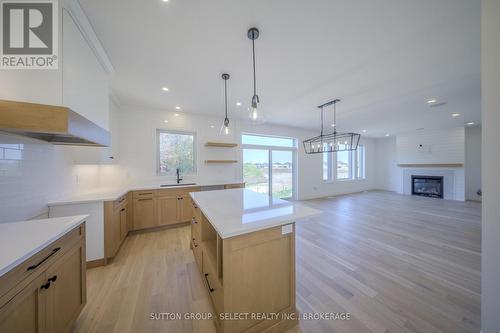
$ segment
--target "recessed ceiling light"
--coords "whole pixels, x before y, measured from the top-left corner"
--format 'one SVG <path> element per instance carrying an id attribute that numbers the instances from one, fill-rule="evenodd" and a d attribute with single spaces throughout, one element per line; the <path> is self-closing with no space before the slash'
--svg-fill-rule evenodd
<path id="1" fill-rule="evenodd" d="M 427 104 L 432 104 L 437 102 L 437 100 L 435 99 L 431 99 L 427 101 Z"/>
<path id="2" fill-rule="evenodd" d="M 331 124 L 331 127 L 335 127 L 335 124 Z"/>
<path id="3" fill-rule="evenodd" d="M 460 113 L 452 113 L 452 117 L 459 117 L 460 115 Z"/>
<path id="4" fill-rule="evenodd" d="M 475 122 L 473 121 L 469 122 L 466 122 L 465 125 L 470 126 L 475 124 Z"/>
<path id="5" fill-rule="evenodd" d="M 179 116 L 179 113 L 177 113 L 173 114 L 177 117 Z"/>
<path id="6" fill-rule="evenodd" d="M 215 126 L 214 125 L 210 125 L 210 128 L 214 128 Z"/>
<path id="7" fill-rule="evenodd" d="M 240 106 L 243 104 L 240 102 L 238 102 L 237 101 L 236 106 Z"/>
<path id="8" fill-rule="evenodd" d="M 176 106 L 175 108 L 176 110 L 180 110 L 182 108 L 180 106 Z"/>
<path id="9" fill-rule="evenodd" d="M 385 136 L 388 137 L 391 135 L 388 133 L 386 133 Z"/>
<path id="10" fill-rule="evenodd" d="M 362 132 L 365 133 L 368 131 L 365 129 L 363 129 Z"/>
<path id="11" fill-rule="evenodd" d="M 161 89 L 164 91 L 169 91 L 169 88 L 167 87 L 162 87 Z"/>
<path id="12" fill-rule="evenodd" d="M 161 0 L 164 2 L 168 2 L 170 0 Z"/>
<path id="13" fill-rule="evenodd" d="M 164 120 L 164 123 L 168 123 L 169 121 L 168 120 Z"/>

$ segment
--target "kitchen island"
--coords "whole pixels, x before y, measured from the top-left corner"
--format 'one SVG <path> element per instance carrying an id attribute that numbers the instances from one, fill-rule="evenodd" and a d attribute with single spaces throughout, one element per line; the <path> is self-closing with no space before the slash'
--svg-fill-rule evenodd
<path id="1" fill-rule="evenodd" d="M 71 328 L 87 301 L 86 284 L 85 243 L 85 223 L 87 215 L 6 223 L 0 223 L 0 332 L 69 332 Z"/>
<path id="2" fill-rule="evenodd" d="M 191 244 L 196 262 L 212 300 L 216 317 L 216 325 L 219 332 L 283 332 L 297 323 L 295 303 L 295 222 L 321 214 L 321 212 L 303 205 L 260 194 L 247 189 L 231 189 L 225 190 L 190 193 L 193 205 L 192 236 Z"/>

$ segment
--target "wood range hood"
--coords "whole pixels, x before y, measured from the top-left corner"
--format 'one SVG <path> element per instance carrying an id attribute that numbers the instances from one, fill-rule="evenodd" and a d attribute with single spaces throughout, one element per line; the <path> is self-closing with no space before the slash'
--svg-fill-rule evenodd
<path id="1" fill-rule="evenodd" d="M 110 143 L 110 133 L 81 115 L 67 107 L 4 100 L 0 100 L 0 131 L 8 132 L 41 140 L 57 145 L 88 146 L 107 147 Z"/>

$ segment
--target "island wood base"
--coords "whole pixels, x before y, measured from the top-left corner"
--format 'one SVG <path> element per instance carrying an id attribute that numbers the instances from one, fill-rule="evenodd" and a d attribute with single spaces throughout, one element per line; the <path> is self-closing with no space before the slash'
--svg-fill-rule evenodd
<path id="1" fill-rule="evenodd" d="M 295 224 L 291 222 L 291 232 L 283 234 L 281 226 L 223 239 L 217 233 L 193 201 L 192 239 L 191 245 L 197 265 L 211 298 L 217 319 L 215 320 L 218 332 L 230 333 L 235 332 L 283 332 L 298 323 L 295 305 Z"/>

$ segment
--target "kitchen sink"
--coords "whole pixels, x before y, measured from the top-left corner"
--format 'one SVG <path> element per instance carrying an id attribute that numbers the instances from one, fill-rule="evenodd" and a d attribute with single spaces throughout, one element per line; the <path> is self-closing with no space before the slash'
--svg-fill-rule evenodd
<path id="1" fill-rule="evenodd" d="M 159 186 L 161 187 L 172 187 L 185 186 L 196 185 L 196 183 L 181 183 L 177 184 L 163 184 Z"/>

